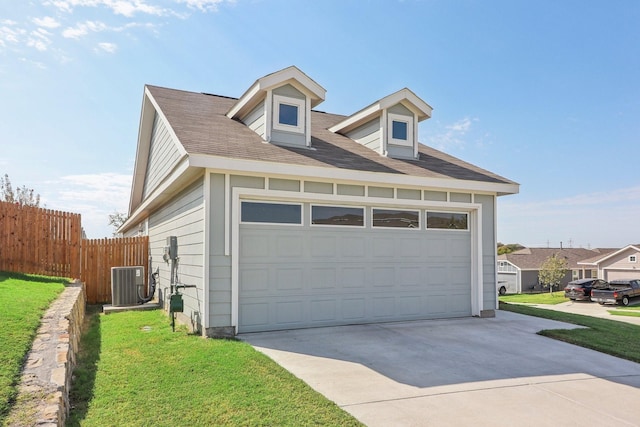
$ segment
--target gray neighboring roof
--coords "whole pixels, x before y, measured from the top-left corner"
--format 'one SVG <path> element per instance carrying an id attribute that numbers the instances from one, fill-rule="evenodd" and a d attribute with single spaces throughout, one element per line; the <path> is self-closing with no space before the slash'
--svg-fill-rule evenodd
<path id="1" fill-rule="evenodd" d="M 523 270 L 538 270 L 548 257 L 555 255 L 559 257 L 564 257 L 567 261 L 569 269 L 581 268 L 578 264 L 578 262 L 594 257 L 600 258 L 604 256 L 600 249 L 568 248 L 526 248 L 507 254 L 499 255 L 497 260 L 506 260 Z"/>
<path id="2" fill-rule="evenodd" d="M 229 118 L 225 115 L 238 100 L 234 98 L 177 90 L 148 85 L 147 88 L 186 151 L 190 155 L 206 155 L 308 166 L 314 166 L 435 178 L 442 178 L 517 185 L 515 182 L 429 147 L 419 144 L 420 157 L 416 160 L 404 160 L 381 156 L 372 150 L 346 137 L 328 130 L 332 126 L 344 120 L 347 116 L 312 111 L 312 149 L 288 147 L 266 143 L 255 133 L 242 123 Z"/>
<path id="3" fill-rule="evenodd" d="M 596 265 L 608 257 L 612 255 L 616 252 L 621 252 L 624 250 L 631 248 L 640 248 L 640 244 L 632 244 L 626 246 L 623 248 L 615 248 L 599 249 L 601 252 L 597 255 L 587 259 L 581 260 L 580 263 L 582 265 Z"/>

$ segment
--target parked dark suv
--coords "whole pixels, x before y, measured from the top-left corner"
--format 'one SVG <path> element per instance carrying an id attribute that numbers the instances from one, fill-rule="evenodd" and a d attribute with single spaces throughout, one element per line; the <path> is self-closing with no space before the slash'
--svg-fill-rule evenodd
<path id="1" fill-rule="evenodd" d="M 594 288 L 603 288 L 608 286 L 608 282 L 600 279 L 592 278 L 582 279 L 569 282 L 564 289 L 565 293 L 565 297 L 574 300 L 586 300 L 590 301 L 591 291 Z"/>

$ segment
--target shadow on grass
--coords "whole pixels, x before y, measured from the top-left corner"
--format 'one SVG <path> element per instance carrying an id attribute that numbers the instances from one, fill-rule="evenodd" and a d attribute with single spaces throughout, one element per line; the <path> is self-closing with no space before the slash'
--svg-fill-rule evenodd
<path id="1" fill-rule="evenodd" d="M 90 402 L 93 398 L 94 388 L 98 361 L 100 360 L 101 348 L 101 331 L 100 314 L 102 310 L 102 305 L 88 305 L 86 311 L 84 331 L 80 344 L 80 348 L 76 366 L 73 372 L 73 380 L 69 396 L 71 409 L 66 424 L 68 426 L 80 426 L 87 414 Z"/>
<path id="2" fill-rule="evenodd" d="M 67 286 L 70 282 L 70 280 L 66 278 L 45 276 L 39 275 L 10 272 L 0 271 L 0 282 L 11 279 L 33 282 L 48 283 L 59 283 Z"/>

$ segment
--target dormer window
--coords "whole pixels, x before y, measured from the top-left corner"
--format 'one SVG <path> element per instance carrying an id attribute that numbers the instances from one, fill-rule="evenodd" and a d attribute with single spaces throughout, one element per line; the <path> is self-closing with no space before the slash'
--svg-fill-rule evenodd
<path id="1" fill-rule="evenodd" d="M 415 159 L 419 157 L 418 136 L 418 123 L 431 117 L 432 108 L 408 89 L 404 88 L 377 101 L 329 128 L 330 131 L 339 133 L 348 137 L 383 156 L 402 159 Z"/>
<path id="2" fill-rule="evenodd" d="M 389 119 L 389 143 L 397 145 L 409 146 L 413 146 L 414 143 L 413 138 L 413 122 L 412 117 L 389 113 L 388 115 Z"/>
<path id="3" fill-rule="evenodd" d="M 305 121 L 304 117 L 305 107 L 304 100 L 277 95 L 273 95 L 274 105 L 274 119 L 273 128 L 277 130 L 300 133 L 304 133 L 304 125 Z"/>

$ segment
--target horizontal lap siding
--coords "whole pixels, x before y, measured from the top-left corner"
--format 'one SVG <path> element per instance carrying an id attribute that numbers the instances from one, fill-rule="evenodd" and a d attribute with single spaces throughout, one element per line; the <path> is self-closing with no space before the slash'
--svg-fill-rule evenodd
<path id="1" fill-rule="evenodd" d="M 180 158 L 180 153 L 168 129 L 161 118 L 156 114 L 151 140 L 151 143 L 143 192 L 143 197 L 146 198 L 170 172 Z"/>
<path id="2" fill-rule="evenodd" d="M 185 309 L 184 314 L 195 322 L 201 324 L 202 320 L 204 297 L 203 275 L 204 253 L 204 211 L 203 180 L 200 178 L 149 218 L 149 242 L 152 259 L 153 271 L 159 268 L 160 273 L 159 284 L 164 300 L 170 291 L 170 264 L 162 260 L 167 237 L 176 235 L 178 243 L 178 283 L 188 285 L 196 285 L 198 288 L 181 290 L 184 296 Z"/>

